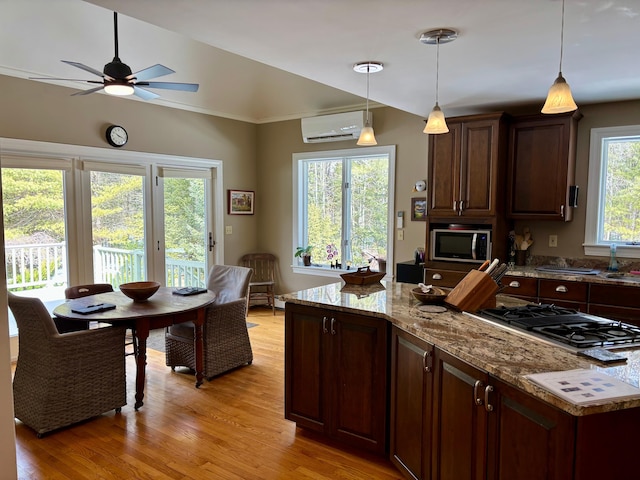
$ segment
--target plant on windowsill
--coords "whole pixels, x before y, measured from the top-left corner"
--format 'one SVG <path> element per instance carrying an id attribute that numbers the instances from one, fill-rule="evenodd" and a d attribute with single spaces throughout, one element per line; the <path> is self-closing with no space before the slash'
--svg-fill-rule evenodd
<path id="1" fill-rule="evenodd" d="M 311 251 L 313 247 L 311 246 L 307 246 L 305 247 L 297 247 L 297 249 L 294 256 L 297 257 L 301 257 L 303 261 L 304 266 L 310 266 L 311 264 Z"/>

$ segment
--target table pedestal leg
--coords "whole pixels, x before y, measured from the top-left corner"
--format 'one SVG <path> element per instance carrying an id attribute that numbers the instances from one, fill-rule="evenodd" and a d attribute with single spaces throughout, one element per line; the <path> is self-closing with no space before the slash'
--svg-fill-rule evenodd
<path id="1" fill-rule="evenodd" d="M 203 383 L 204 360 L 203 343 L 203 326 L 205 318 L 206 310 L 204 307 L 197 310 L 197 317 L 194 322 L 195 328 L 195 338 L 196 370 L 196 389 Z"/>
<path id="2" fill-rule="evenodd" d="M 145 372 L 147 361 L 146 349 L 147 339 L 149 335 L 149 326 L 148 322 L 138 322 L 136 326 L 136 335 L 138 343 L 136 361 L 136 385 L 135 404 L 134 406 L 136 411 L 143 405 L 145 378 Z"/>

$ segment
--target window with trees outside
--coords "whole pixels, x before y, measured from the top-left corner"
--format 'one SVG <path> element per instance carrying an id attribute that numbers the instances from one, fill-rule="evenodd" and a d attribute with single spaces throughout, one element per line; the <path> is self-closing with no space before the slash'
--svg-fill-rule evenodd
<path id="1" fill-rule="evenodd" d="M 607 256 L 611 245 L 616 245 L 617 255 L 624 257 L 640 257 L 640 125 L 634 126 L 595 128 L 591 130 L 591 138 L 585 243 L 585 254 Z"/>
<path id="2" fill-rule="evenodd" d="M 387 261 L 392 262 L 394 194 L 395 146 L 386 146 L 335 151 L 315 152 L 293 155 L 294 187 L 294 249 L 310 247 L 312 274 L 321 274 L 322 270 L 329 271 L 333 268 L 343 270 L 369 266 L 374 270 L 384 271 Z M 294 267 L 302 264 L 302 260 L 294 257 Z"/>

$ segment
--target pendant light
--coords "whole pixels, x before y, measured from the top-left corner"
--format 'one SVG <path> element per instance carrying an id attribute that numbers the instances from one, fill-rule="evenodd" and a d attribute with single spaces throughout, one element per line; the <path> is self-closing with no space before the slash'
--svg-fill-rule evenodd
<path id="1" fill-rule="evenodd" d="M 449 43 L 457 38 L 457 32 L 454 30 L 441 28 L 441 29 L 428 31 L 423 33 L 420 38 L 420 42 L 424 44 L 437 45 L 436 60 L 436 90 L 435 105 L 429 116 L 425 127 L 422 133 L 431 134 L 441 134 L 449 132 L 444 115 L 438 104 L 439 82 L 439 47 L 441 43 Z"/>
<path id="2" fill-rule="evenodd" d="M 563 43 L 565 2 L 562 0 L 561 35 L 559 74 L 553 84 L 550 88 L 544 105 L 541 111 L 544 114 L 556 114 L 574 111 L 578 108 L 572 96 L 570 88 L 562 75 Z"/>
<path id="3" fill-rule="evenodd" d="M 383 69 L 383 64 L 379 62 L 362 62 L 354 65 L 353 69 L 358 73 L 367 73 L 366 94 L 366 113 L 365 124 L 361 131 L 357 144 L 360 146 L 372 146 L 377 145 L 369 113 L 369 79 L 370 73 L 377 73 Z"/>

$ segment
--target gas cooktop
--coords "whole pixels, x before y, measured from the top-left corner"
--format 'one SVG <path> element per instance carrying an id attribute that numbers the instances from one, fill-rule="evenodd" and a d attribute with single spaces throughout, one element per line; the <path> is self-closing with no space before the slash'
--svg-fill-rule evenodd
<path id="1" fill-rule="evenodd" d="M 525 331 L 535 336 L 569 348 L 576 351 L 583 349 L 597 347 L 610 349 L 640 347 L 640 327 L 579 312 L 575 310 L 548 304 L 530 304 L 525 306 L 513 307 L 503 307 L 480 310 L 476 315 L 500 324 L 506 324 L 517 330 Z"/>

